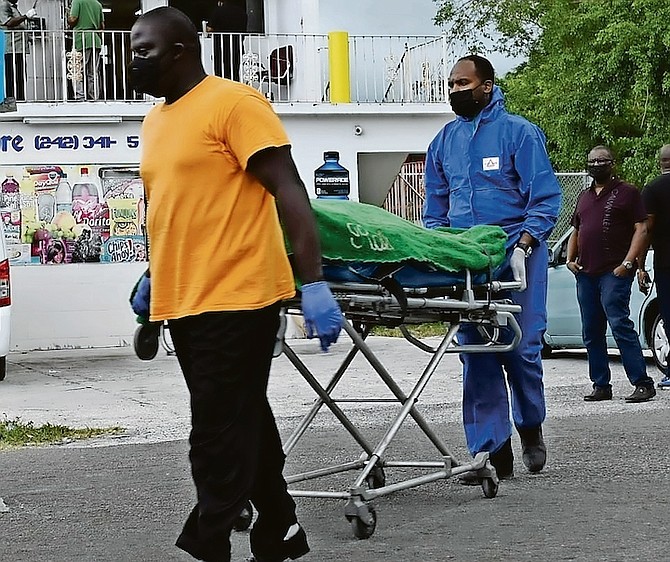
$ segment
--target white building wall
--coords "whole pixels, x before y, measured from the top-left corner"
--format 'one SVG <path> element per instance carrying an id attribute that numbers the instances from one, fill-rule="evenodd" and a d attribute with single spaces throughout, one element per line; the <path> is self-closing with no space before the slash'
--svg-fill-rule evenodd
<path id="1" fill-rule="evenodd" d="M 382 2 L 354 0 L 340 0 L 336 1 L 321 0 L 319 7 L 319 17 L 320 33 L 326 33 L 333 30 L 341 30 L 358 35 L 432 35 L 440 33 L 440 29 L 434 25 L 433 19 L 437 11 L 437 6 L 433 0 L 386 0 Z"/>
<path id="2" fill-rule="evenodd" d="M 49 349 L 64 347 L 88 347 L 125 345 L 131 342 L 136 323 L 128 302 L 129 294 L 136 280 L 146 267 L 146 263 L 100 264 L 83 264 L 58 265 L 16 265 L 12 267 L 12 350 Z M 323 161 L 323 151 L 336 149 L 341 153 L 341 164 L 351 171 L 352 198 L 377 203 L 383 199 L 407 152 L 423 152 L 432 138 L 450 116 L 436 109 L 429 113 L 411 113 L 402 108 L 371 108 L 369 113 L 354 113 L 340 107 L 332 107 L 329 113 L 316 114 L 312 111 L 283 113 L 281 117 L 292 140 L 294 158 L 310 196 L 314 197 L 313 172 Z M 60 163 L 136 164 L 139 157 L 138 151 L 124 146 L 117 153 L 100 150 L 85 157 L 75 151 L 59 153 Z M 121 140 L 138 133 L 140 121 L 125 121 L 121 123 L 91 126 Z M 52 137 L 72 130 L 66 124 L 49 125 L 43 124 L 28 130 Z M 27 148 L 10 157 L 13 164 L 37 163 L 34 149 Z M 365 165 L 358 166 L 362 154 Z M 32 138 L 28 138 L 25 146 L 32 144 Z M 380 184 L 380 178 L 392 178 Z M 360 127 L 361 134 L 356 134 L 356 127 Z M 50 157 L 40 154 L 41 159 Z"/>
<path id="3" fill-rule="evenodd" d="M 146 263 L 84 264 L 59 265 L 14 265 L 11 270 L 13 307 L 11 349 L 18 350 L 124 345 L 131 342 L 136 323 L 128 303 L 129 292 L 145 267 Z M 299 106 L 276 105 L 292 141 L 294 158 L 310 195 L 314 196 L 313 171 L 323 163 L 323 151 L 340 151 L 342 165 L 351 172 L 352 199 L 380 203 L 405 156 L 408 152 L 422 152 L 450 115 L 446 106 L 391 105 L 321 104 Z M 78 105 L 75 115 L 64 106 L 22 105 L 17 113 L 4 115 L 2 121 L 3 136 L 10 138 L 2 146 L 2 165 L 50 164 L 90 164 L 138 165 L 140 149 L 134 144 L 146 106 L 96 103 Z M 302 0 L 300 3 L 268 1 L 266 15 L 267 33 L 325 33 L 334 29 L 343 29 L 352 34 L 435 33 L 430 19 L 435 8 L 431 0 L 369 2 Z M 36 137 L 64 138 L 74 136 L 105 136 L 117 142 L 108 148 L 74 149 L 53 144 L 37 150 Z M 144 11 L 168 3 L 163 0 L 142 0 Z M 13 142 L 17 136 L 23 137 L 20 143 Z"/>

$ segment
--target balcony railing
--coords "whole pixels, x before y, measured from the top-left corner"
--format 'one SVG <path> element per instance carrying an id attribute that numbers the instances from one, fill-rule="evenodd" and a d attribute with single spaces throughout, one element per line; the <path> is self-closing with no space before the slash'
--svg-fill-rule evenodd
<path id="1" fill-rule="evenodd" d="M 15 95 L 17 102 L 69 103 L 83 99 L 102 101 L 143 102 L 148 98 L 132 91 L 128 82 L 127 66 L 132 57 L 128 31 L 84 32 L 84 44 L 95 36 L 100 38 L 89 51 L 95 66 L 79 51 L 75 50 L 72 31 L 7 31 L 7 63 L 15 82 L 7 85 L 7 96 Z M 328 41 L 327 35 L 297 35 L 283 34 L 267 35 L 210 33 L 201 35 L 203 62 L 207 71 L 242 81 L 256 88 L 276 103 L 328 103 L 330 92 Z M 441 103 L 446 102 L 445 71 L 448 67 L 446 41 L 442 36 L 349 36 L 349 54 L 351 102 L 360 104 Z"/>

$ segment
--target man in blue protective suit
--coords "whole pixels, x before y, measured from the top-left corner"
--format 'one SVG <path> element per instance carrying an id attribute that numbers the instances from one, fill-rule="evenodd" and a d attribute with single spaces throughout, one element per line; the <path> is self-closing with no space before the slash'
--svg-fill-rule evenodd
<path id="1" fill-rule="evenodd" d="M 546 414 L 541 356 L 542 340 L 546 325 L 546 300 L 548 253 L 546 241 L 556 222 L 561 200 L 561 192 L 547 155 L 544 134 L 537 126 L 506 111 L 502 91 L 494 84 L 495 72 L 489 60 L 476 55 L 469 55 L 458 60 L 451 71 L 448 82 L 450 102 L 457 119 L 446 124 L 430 145 L 426 156 L 424 222 L 429 229 L 444 226 L 465 228 L 483 224 L 502 226 L 508 236 L 506 261 L 497 273 L 499 279 L 519 281 L 520 289 L 509 296 L 523 308 L 517 319 L 524 335 L 515 350 L 504 353 L 467 353 L 460 355 L 464 365 L 463 382 L 463 415 L 466 440 L 471 454 L 488 451 L 499 478 L 513 477 L 513 459 L 508 392 L 508 384 L 511 393 L 512 417 L 521 439 L 524 465 L 532 472 L 541 471 L 546 462 L 546 448 L 542 433 L 542 425 Z M 475 327 L 462 327 L 458 337 L 462 344 L 481 342 L 482 338 Z M 477 484 L 478 480 L 473 473 L 460 478 L 463 484 Z"/>

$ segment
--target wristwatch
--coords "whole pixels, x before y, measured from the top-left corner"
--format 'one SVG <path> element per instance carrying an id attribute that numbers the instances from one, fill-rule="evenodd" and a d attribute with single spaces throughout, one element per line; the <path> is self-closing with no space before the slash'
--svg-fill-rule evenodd
<path id="1" fill-rule="evenodd" d="M 532 253 L 532 246 L 526 243 L 522 242 L 518 242 L 515 246 L 515 248 L 519 248 L 523 250 L 527 259 Z"/>
<path id="2" fill-rule="evenodd" d="M 625 260 L 622 264 L 626 270 L 632 270 L 634 266 L 633 262 L 629 260 Z"/>

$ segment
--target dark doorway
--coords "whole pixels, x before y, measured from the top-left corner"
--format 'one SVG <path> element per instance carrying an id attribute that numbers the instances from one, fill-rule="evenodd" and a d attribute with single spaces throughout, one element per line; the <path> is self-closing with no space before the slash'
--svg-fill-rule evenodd
<path id="1" fill-rule="evenodd" d="M 182 11 L 189 16 L 199 31 L 202 31 L 202 22 L 208 20 L 214 8 L 217 4 L 217 0 L 170 0 L 169 5 Z M 248 14 L 248 31 L 252 33 L 264 33 L 264 10 L 263 8 L 264 0 L 234 0 L 246 10 Z"/>
<path id="2" fill-rule="evenodd" d="M 202 22 L 208 20 L 211 12 L 217 3 L 217 0 L 170 0 L 169 5 L 182 11 L 189 16 L 198 30 L 202 32 Z"/>
<path id="3" fill-rule="evenodd" d="M 107 30 L 130 30 L 137 17 L 136 13 L 141 10 L 141 0 L 101 0 L 105 13 L 105 22 Z M 207 21 L 212 11 L 217 4 L 217 0 L 170 0 L 169 5 L 181 10 L 189 16 L 198 30 L 202 32 L 202 21 Z M 244 7 L 248 14 L 248 31 L 252 33 L 264 33 L 264 0 L 234 0 Z"/>
<path id="4" fill-rule="evenodd" d="M 105 26 L 107 30 L 130 30 L 137 17 L 136 13 L 141 9 L 141 0 L 102 0 L 101 2 L 105 11 Z"/>

